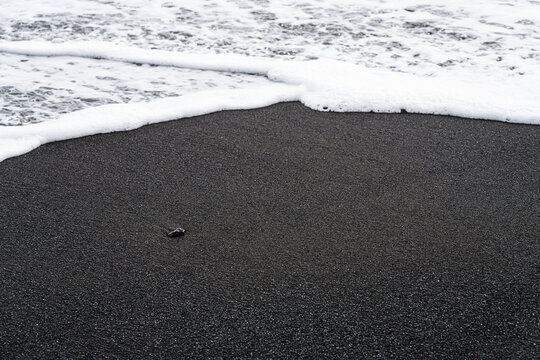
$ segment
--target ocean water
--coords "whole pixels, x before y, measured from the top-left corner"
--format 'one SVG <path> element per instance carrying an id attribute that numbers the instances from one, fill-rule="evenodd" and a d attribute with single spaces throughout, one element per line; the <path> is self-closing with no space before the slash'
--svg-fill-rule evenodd
<path id="1" fill-rule="evenodd" d="M 389 1 L 383 0 L 185 0 L 163 1 L 129 0 L 1 0 L 0 5 L 0 160 L 29 151 L 43 143 L 103 132 L 129 130 L 146 124 L 226 109 L 251 108 L 281 101 L 299 100 L 309 107 L 323 111 L 402 111 L 442 114 L 540 125 L 540 0 L 520 0 Z"/>

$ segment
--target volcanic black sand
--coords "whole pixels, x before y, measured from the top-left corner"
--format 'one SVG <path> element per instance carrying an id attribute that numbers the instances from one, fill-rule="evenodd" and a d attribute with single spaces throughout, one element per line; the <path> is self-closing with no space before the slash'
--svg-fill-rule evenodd
<path id="1" fill-rule="evenodd" d="M 540 127 L 414 114 L 323 113 L 310 110 L 297 103 L 287 103 L 250 111 L 229 111 L 150 126 L 131 132 L 108 134 L 49 144 L 27 154 L 0 163 L 0 358 L 140 358 L 225 357 L 478 358 L 537 358 L 539 354 L 540 164 Z M 168 238 L 166 232 L 180 226 L 187 230 L 184 237 Z"/>

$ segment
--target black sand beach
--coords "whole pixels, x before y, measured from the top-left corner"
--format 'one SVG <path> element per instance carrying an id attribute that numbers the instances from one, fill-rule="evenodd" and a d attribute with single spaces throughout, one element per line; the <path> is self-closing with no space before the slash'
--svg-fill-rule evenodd
<path id="1" fill-rule="evenodd" d="M 539 354 L 540 172 L 540 127 L 416 114 L 323 113 L 310 110 L 297 103 L 287 103 L 250 111 L 230 111 L 149 126 L 131 132 L 107 134 L 45 145 L 30 153 L 0 162 L 0 358 L 53 358 L 311 357 L 320 358 L 537 358 Z M 184 237 L 171 239 L 165 234 L 179 225 L 187 230 Z"/>

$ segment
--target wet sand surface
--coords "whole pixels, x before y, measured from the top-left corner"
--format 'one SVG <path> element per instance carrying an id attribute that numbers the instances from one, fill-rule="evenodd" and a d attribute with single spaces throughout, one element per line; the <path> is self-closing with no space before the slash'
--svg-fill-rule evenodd
<path id="1" fill-rule="evenodd" d="M 223 112 L 149 126 L 134 131 L 101 135 L 45 145 L 25 155 L 0 162 L 0 352 L 3 358 L 243 357 L 456 358 L 535 358 L 539 352 L 540 127 L 427 115 L 404 114 L 326 113 L 313 111 L 297 103 L 286 103 L 256 110 Z M 167 232 L 181 225 L 187 235 L 169 239 Z"/>

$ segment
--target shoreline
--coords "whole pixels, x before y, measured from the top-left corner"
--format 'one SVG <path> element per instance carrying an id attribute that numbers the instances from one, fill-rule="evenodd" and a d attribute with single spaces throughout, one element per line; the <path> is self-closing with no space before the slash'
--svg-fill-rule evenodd
<path id="1" fill-rule="evenodd" d="M 0 162 L 1 236 L 0 352 L 9 357 L 141 356 L 260 357 L 310 356 L 333 357 L 533 357 L 538 351 L 538 305 L 540 290 L 537 280 L 540 225 L 540 130 L 539 126 L 415 114 L 317 112 L 294 101 L 252 110 L 226 111 L 145 126 L 132 131 L 111 133 L 46 144 L 24 155 Z M 186 235 L 176 240 L 165 235 L 176 227 L 186 228 Z"/>

